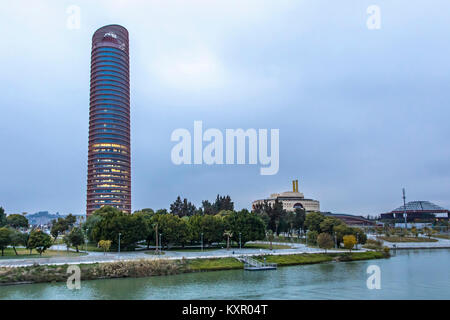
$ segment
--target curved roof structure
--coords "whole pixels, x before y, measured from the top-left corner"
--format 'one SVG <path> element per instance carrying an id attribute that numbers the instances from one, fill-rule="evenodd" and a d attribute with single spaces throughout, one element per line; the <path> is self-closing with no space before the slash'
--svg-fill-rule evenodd
<path id="1" fill-rule="evenodd" d="M 406 203 L 406 206 L 401 206 L 393 210 L 392 213 L 403 213 L 406 208 L 406 212 L 426 212 L 435 213 L 444 212 L 448 212 L 448 210 L 441 207 L 428 201 L 413 201 Z"/>

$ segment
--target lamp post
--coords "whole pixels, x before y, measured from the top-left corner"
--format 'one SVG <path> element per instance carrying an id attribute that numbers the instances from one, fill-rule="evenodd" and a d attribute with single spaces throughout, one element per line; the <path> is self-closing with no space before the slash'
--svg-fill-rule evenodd
<path id="1" fill-rule="evenodd" d="M 308 236 L 309 230 L 307 230 L 307 232 L 305 234 L 305 244 L 307 247 L 308 243 Z"/>
<path id="2" fill-rule="evenodd" d="M 358 249 L 359 238 L 359 234 L 357 232 L 356 237 L 357 241 L 356 245 L 356 249 Z"/>
<path id="3" fill-rule="evenodd" d="M 87 251 L 88 237 L 88 229 L 86 229 L 85 236 L 85 244 L 86 254 L 88 250 Z"/>
<path id="4" fill-rule="evenodd" d="M 161 240 L 162 236 L 162 233 L 160 233 L 159 236 L 159 244 L 160 248 L 159 252 L 161 253 L 162 248 L 162 244 Z"/>
<path id="5" fill-rule="evenodd" d="M 337 237 L 335 232 L 334 231 L 334 236 L 335 248 L 337 248 Z"/>
<path id="6" fill-rule="evenodd" d="M 203 231 L 201 234 L 201 250 L 203 253 Z"/>
<path id="7" fill-rule="evenodd" d="M 406 203 L 405 188 L 403 188 L 403 194 L 404 210 L 404 214 L 403 214 L 404 216 L 405 230 L 407 229 L 407 218 L 406 207 Z"/>
<path id="8" fill-rule="evenodd" d="M 239 234 L 239 247 L 241 251 L 241 231 Z"/>
<path id="9" fill-rule="evenodd" d="M 118 253 L 120 257 L 120 242 L 121 234 L 119 231 L 118 238 Z"/>

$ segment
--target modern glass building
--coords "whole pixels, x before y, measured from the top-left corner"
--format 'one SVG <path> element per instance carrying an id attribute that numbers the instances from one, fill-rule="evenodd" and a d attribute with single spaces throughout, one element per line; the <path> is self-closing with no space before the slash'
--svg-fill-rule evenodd
<path id="1" fill-rule="evenodd" d="M 106 205 L 115 207 L 125 212 L 131 213 L 131 173 L 130 150 L 130 97 L 129 74 L 129 41 L 128 32 L 124 27 L 117 25 L 107 25 L 97 30 L 92 37 L 90 95 L 89 139 L 87 185 L 87 202 L 86 211 L 88 216 L 98 209 Z"/>

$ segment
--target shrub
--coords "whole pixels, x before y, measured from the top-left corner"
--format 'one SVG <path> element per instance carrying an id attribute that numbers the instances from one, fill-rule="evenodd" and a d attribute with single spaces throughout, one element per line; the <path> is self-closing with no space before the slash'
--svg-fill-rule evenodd
<path id="1" fill-rule="evenodd" d="M 142 259 L 135 261 L 120 261 L 109 263 L 103 263 L 98 265 L 92 273 L 96 276 L 108 278 L 129 277 L 143 277 L 159 275 L 166 275 L 175 274 L 179 272 L 183 263 L 167 260 L 157 259 L 159 260 L 146 260 Z"/>
<path id="2" fill-rule="evenodd" d="M 366 245 L 365 243 L 364 248 L 375 250 L 381 250 L 382 248 L 382 241 L 370 239 L 369 238 L 366 242 Z"/>
<path id="3" fill-rule="evenodd" d="M 357 242 L 356 237 L 353 235 L 345 235 L 343 238 L 344 246 L 345 248 L 350 250 L 351 251 L 356 244 Z"/>

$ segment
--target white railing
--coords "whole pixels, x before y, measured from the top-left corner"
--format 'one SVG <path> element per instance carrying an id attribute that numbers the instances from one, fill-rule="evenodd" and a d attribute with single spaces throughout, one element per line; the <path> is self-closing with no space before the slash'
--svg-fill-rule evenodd
<path id="1" fill-rule="evenodd" d="M 262 262 L 252 258 L 248 256 L 242 256 L 238 259 L 241 260 L 243 263 L 244 261 L 244 269 L 249 268 L 276 268 L 277 266 L 277 264 L 276 263 L 272 263 Z"/>

